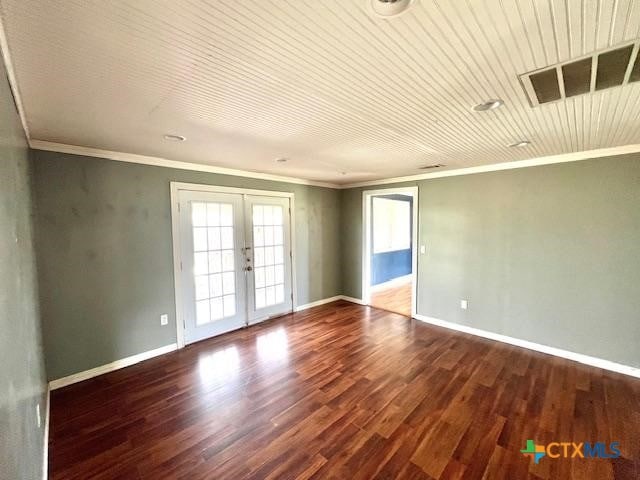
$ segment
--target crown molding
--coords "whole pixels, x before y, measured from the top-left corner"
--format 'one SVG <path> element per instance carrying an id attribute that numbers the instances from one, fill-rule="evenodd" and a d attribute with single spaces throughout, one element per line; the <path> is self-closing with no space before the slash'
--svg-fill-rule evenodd
<path id="1" fill-rule="evenodd" d="M 399 177 L 346 184 L 340 185 L 341 189 L 381 185 L 446 177 L 522 168 L 545 165 L 578 161 L 640 152 L 640 144 L 631 144 L 627 145 L 561 154 L 534 158 L 510 162 L 506 162 L 470 167 Z"/>
<path id="2" fill-rule="evenodd" d="M 10 88 L 13 94 L 13 95 L 21 122 L 27 141 L 30 141 L 30 134 L 25 112 L 23 105 L 11 56 L 9 49 L 8 41 L 2 18 L 0 14 L 0 46 Z"/>
<path id="3" fill-rule="evenodd" d="M 186 170 L 203 172 L 273 181 L 338 189 L 339 185 L 327 182 L 323 182 L 291 177 L 242 170 L 167 159 L 159 157 L 120 152 L 73 145 L 64 144 L 39 140 L 30 140 L 29 144 L 32 149 L 87 156 L 132 163 Z"/>
<path id="4" fill-rule="evenodd" d="M 80 155 L 132 163 L 203 172 L 281 182 L 322 187 L 336 189 L 346 189 L 372 186 L 464 175 L 523 168 L 593 159 L 604 157 L 636 153 L 640 153 L 640 144 L 635 144 L 548 156 L 510 162 L 506 162 L 470 167 L 406 176 L 346 184 L 337 184 L 249 171 L 167 159 L 158 157 L 127 153 L 38 140 L 29 140 L 30 148 L 40 150 Z"/>

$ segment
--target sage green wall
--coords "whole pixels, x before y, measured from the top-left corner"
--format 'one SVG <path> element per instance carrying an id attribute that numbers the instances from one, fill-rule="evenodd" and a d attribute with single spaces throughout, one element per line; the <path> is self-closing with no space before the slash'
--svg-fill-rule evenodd
<path id="1" fill-rule="evenodd" d="M 418 257 L 418 314 L 634 366 L 640 368 L 640 154 L 479 174 L 419 181 L 419 244 L 426 245 L 427 253 Z M 361 297 L 361 222 L 362 188 L 342 192 L 343 263 L 343 294 Z M 460 299 L 469 300 L 469 310 L 460 309 Z"/>
<path id="2" fill-rule="evenodd" d="M 49 379 L 55 379 L 176 342 L 170 202 L 170 182 L 174 181 L 292 192 L 295 196 L 295 213 L 296 269 L 298 305 L 340 294 L 339 264 L 335 260 L 339 253 L 339 191 L 332 189 L 157 167 L 52 152 L 34 151 L 36 199 L 39 207 L 37 220 L 41 241 L 38 246 L 38 253 L 45 352 Z M 159 326 L 161 313 L 169 313 L 169 326 Z"/>
<path id="3" fill-rule="evenodd" d="M 640 341 L 640 201 L 640 156 L 627 156 L 390 185 L 419 185 L 419 244 L 427 245 L 427 255 L 419 255 L 418 313 L 424 315 L 640 367 L 637 345 Z M 295 192 L 296 200 L 297 281 L 300 304 L 340 294 L 361 298 L 362 189 L 337 190 L 140 165 L 35 150 L 35 182 L 38 211 L 37 222 L 41 239 L 38 250 L 45 349 L 49 378 L 58 378 L 175 342 L 175 331 L 169 181 L 177 181 Z M 169 313 L 171 323 L 164 328 L 159 325 L 160 313 Z M 470 301 L 467 312 L 459 308 L 460 298 Z"/>
<path id="4" fill-rule="evenodd" d="M 44 446 L 44 423 L 46 412 L 46 385 L 41 342 L 32 218 L 31 172 L 28 147 L 20 121 L 16 112 L 3 65 L 0 63 L 0 340 L 0 479 L 42 479 L 42 470 Z M 36 414 L 37 404 L 41 412 L 41 426 L 38 427 Z"/>

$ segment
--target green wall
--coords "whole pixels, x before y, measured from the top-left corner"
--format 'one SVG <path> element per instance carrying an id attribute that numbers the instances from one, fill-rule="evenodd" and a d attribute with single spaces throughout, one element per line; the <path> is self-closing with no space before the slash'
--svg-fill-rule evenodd
<path id="1" fill-rule="evenodd" d="M 34 151 L 39 237 L 38 254 L 44 339 L 48 377 L 55 379 L 176 342 L 175 311 L 170 205 L 170 182 L 175 181 L 293 192 L 295 196 L 295 231 L 298 305 L 340 294 L 339 249 L 339 191 L 333 189 L 134 164 L 88 157 L 40 151 Z M 162 313 L 169 313 L 169 325 L 161 327 L 159 318 Z"/>
<path id="2" fill-rule="evenodd" d="M 46 413 L 46 388 L 40 330 L 40 321 L 37 300 L 37 289 L 32 216 L 31 169 L 27 144 L 19 118 L 16 112 L 3 65 L 0 60 L 0 337 L 0 479 L 41 479 L 44 447 L 44 425 Z M 38 428 L 36 412 L 39 404 L 42 425 Z"/>
<path id="3" fill-rule="evenodd" d="M 419 181 L 412 184 L 419 186 L 419 245 L 426 245 L 426 254 L 418 256 L 418 314 L 625 364 L 640 368 L 640 155 L 632 155 Z M 342 227 L 344 231 L 342 247 L 343 294 L 361 298 L 362 188 L 342 191 Z M 469 310 L 460 309 L 460 299 L 469 300 Z"/>
<path id="4" fill-rule="evenodd" d="M 394 184 L 386 187 L 418 185 L 419 245 L 426 245 L 427 253 L 418 257 L 418 314 L 639 367 L 640 315 L 640 155 L 635 155 Z M 296 202 L 297 287 L 301 304 L 341 294 L 361 298 L 362 188 L 339 190 L 172 169 L 35 150 L 35 188 L 38 207 L 38 256 L 45 351 L 49 378 L 54 379 L 176 342 L 175 331 L 169 181 L 177 181 L 295 192 Z M 169 313 L 170 325 L 161 328 L 158 316 Z M 469 301 L 469 310 L 460 310 L 460 299 Z"/>

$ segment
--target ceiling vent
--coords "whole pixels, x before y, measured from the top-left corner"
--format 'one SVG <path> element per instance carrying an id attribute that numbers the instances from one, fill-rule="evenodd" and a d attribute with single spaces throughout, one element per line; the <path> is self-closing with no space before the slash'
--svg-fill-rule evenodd
<path id="1" fill-rule="evenodd" d="M 447 165 L 441 164 L 431 164 L 433 165 L 428 165 L 420 167 L 418 168 L 421 170 L 426 170 L 440 168 L 445 166 Z"/>
<path id="2" fill-rule="evenodd" d="M 532 107 L 561 100 L 575 96 L 594 92 L 623 85 L 640 80 L 640 56 L 638 52 L 640 45 L 640 40 L 636 42 L 593 53 L 588 56 L 572 60 L 524 74 L 520 76 L 521 83 Z"/>

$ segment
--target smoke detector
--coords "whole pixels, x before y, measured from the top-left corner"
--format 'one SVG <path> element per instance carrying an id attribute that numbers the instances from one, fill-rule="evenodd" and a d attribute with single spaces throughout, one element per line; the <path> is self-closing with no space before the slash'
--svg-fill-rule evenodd
<path id="1" fill-rule="evenodd" d="M 370 7 L 374 15 L 383 18 L 389 18 L 397 16 L 403 13 L 410 7 L 414 0 L 369 0 Z"/>

